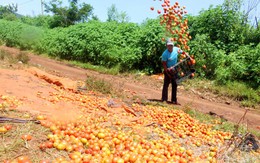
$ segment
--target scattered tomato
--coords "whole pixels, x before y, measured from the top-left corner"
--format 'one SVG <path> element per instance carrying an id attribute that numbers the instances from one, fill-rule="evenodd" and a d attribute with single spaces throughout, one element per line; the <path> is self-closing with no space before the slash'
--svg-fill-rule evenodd
<path id="1" fill-rule="evenodd" d="M 7 130 L 11 130 L 12 129 L 12 125 L 8 125 L 8 124 L 4 126 Z"/>
<path id="2" fill-rule="evenodd" d="M 17 163 L 31 163 L 31 161 L 30 161 L 28 156 L 21 156 L 17 158 Z"/>
<path id="3" fill-rule="evenodd" d="M 39 115 L 35 118 L 38 120 L 45 120 L 46 118 L 46 117 L 42 115 Z"/>
<path id="4" fill-rule="evenodd" d="M 49 160 L 42 160 L 38 163 L 51 163 L 51 161 Z"/>
<path id="5" fill-rule="evenodd" d="M 8 130 L 4 127 L 0 127 L 0 133 L 6 133 Z"/>
<path id="6" fill-rule="evenodd" d="M 22 139 L 28 141 L 30 141 L 32 138 L 33 137 L 29 134 L 24 134 L 23 136 L 22 134 Z"/>

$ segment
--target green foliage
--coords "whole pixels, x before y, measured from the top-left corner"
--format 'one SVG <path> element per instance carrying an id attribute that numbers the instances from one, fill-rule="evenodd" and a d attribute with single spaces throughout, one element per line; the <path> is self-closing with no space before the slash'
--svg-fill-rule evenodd
<path id="1" fill-rule="evenodd" d="M 238 50 L 233 53 L 231 53 L 227 56 L 225 57 L 224 64 L 223 66 L 219 66 L 216 71 L 216 80 L 221 84 L 225 84 L 229 81 L 235 81 L 233 80 L 241 81 L 247 83 L 252 87 L 254 88 L 258 88 L 260 84 L 260 44 L 255 48 L 250 47 L 252 46 L 241 46 Z"/>
<path id="2" fill-rule="evenodd" d="M 235 63 L 234 61 L 232 65 L 231 63 L 231 68 L 233 68 L 233 75 L 235 79 L 239 79 L 243 81 L 247 82 L 251 84 L 250 80 L 251 81 L 256 81 L 251 83 L 254 84 L 252 86 L 256 88 L 260 85 L 260 43 L 254 48 L 253 48 L 250 46 L 243 46 L 239 48 L 236 52 L 235 56 Z"/>
<path id="3" fill-rule="evenodd" d="M 163 52 L 166 48 L 165 44 L 166 43 L 161 40 L 165 36 L 164 29 L 160 24 L 158 19 L 153 20 L 151 19 L 147 19 L 141 26 L 141 33 L 142 31 L 138 44 L 140 45 L 142 53 L 142 58 L 140 62 L 141 63 L 140 68 L 141 69 L 150 74 L 157 73 L 161 73 L 162 71 L 161 56 Z"/>
<path id="4" fill-rule="evenodd" d="M 259 88 L 259 45 L 259 29 L 256 29 L 245 23 L 245 16 L 240 12 L 241 2 L 240 0 L 234 0 L 232 1 L 226 1 L 221 5 L 214 8 L 212 6 L 207 10 L 202 10 L 197 17 L 188 16 L 189 22 L 190 32 L 193 38 L 190 43 L 191 51 L 190 53 L 195 55 L 196 61 L 196 71 L 199 76 L 206 77 L 209 79 L 215 79 L 220 84 L 226 84 L 230 81 L 238 81 L 246 83 L 254 88 Z M 205 63 L 207 69 L 203 71 L 202 67 Z"/>
<path id="5" fill-rule="evenodd" d="M 210 39 L 208 35 L 204 34 L 200 35 L 201 34 L 197 34 L 194 39 L 190 43 L 190 47 L 191 49 L 190 54 L 194 55 L 194 56 L 196 60 L 197 61 L 195 66 L 196 70 L 196 73 L 200 76 L 210 78 L 214 78 L 214 75 L 217 67 L 218 68 L 221 64 L 222 66 L 226 56 L 224 52 L 225 51 L 219 50 L 211 43 L 210 44 Z M 207 69 L 202 69 L 203 64 L 204 65 L 206 65 Z"/>
<path id="6" fill-rule="evenodd" d="M 92 21 L 88 23 L 74 25 L 67 28 L 57 28 L 52 30 L 46 31 L 41 41 L 41 46 L 37 49 L 40 54 L 44 52 L 54 57 L 58 57 L 62 59 L 72 60 L 76 60 L 102 66 L 109 68 L 119 65 L 121 70 L 124 71 L 136 68 L 135 66 L 138 66 L 141 55 L 141 51 L 139 46 L 138 48 L 138 34 L 140 30 L 136 24 L 132 23 L 124 23 L 108 22 L 104 23 L 97 21 Z"/>
<path id="7" fill-rule="evenodd" d="M 50 28 L 54 18 L 52 16 L 48 15 L 39 15 L 35 17 L 28 16 L 24 16 L 19 19 L 19 21 L 21 21 L 23 23 L 33 26 L 45 28 Z"/>
<path id="8" fill-rule="evenodd" d="M 0 19 L 10 20 L 13 21 L 11 20 L 16 20 L 16 17 L 15 12 L 17 12 L 17 3 L 16 5 L 14 4 L 8 4 L 10 5 L 2 6 L 0 4 Z"/>
<path id="9" fill-rule="evenodd" d="M 199 16 L 196 17 L 191 20 L 193 21 L 189 23 L 189 27 L 191 28 L 191 34 L 193 37 L 197 34 L 206 34 L 210 37 L 210 42 L 214 44 L 217 48 L 222 49 L 228 52 L 233 51 L 237 49 L 239 45 L 243 44 L 245 39 L 244 34 L 246 30 L 247 25 L 243 24 L 243 20 L 241 15 L 239 12 L 232 10 L 228 10 L 224 7 L 222 6 L 218 6 L 214 9 L 212 5 L 208 10 L 201 11 Z"/>
<path id="10" fill-rule="evenodd" d="M 259 44 L 260 40 L 260 27 L 256 28 L 250 28 L 246 31 L 245 38 L 246 38 L 245 40 L 245 44 L 253 44 L 255 46 Z"/>
<path id="11" fill-rule="evenodd" d="M 108 22 L 115 21 L 120 23 L 129 22 L 129 18 L 130 19 L 127 15 L 126 12 L 123 12 L 119 13 L 115 5 L 116 4 L 112 4 L 110 8 L 108 8 L 107 14 L 108 18 L 107 20 Z"/>
<path id="12" fill-rule="evenodd" d="M 20 32 L 19 28 L 20 29 L 21 29 L 23 25 L 21 24 L 15 23 L 17 22 L 12 22 L 1 20 L 0 19 L 1 24 L 0 22 L 0 39 L 4 41 L 7 46 L 18 46 L 19 43 L 18 43 Z"/>
<path id="13" fill-rule="evenodd" d="M 12 13 L 4 13 L 2 16 L 4 20 L 12 21 L 16 21 L 17 19 L 16 15 Z"/>
<path id="14" fill-rule="evenodd" d="M 118 75 L 119 71 L 119 70 L 118 66 L 111 68 L 108 69 L 108 68 L 101 66 L 96 66 L 92 64 L 88 63 L 83 63 L 79 61 L 69 61 L 69 64 L 75 65 L 75 66 L 87 69 L 93 70 L 101 73 L 114 75 Z"/>
<path id="15" fill-rule="evenodd" d="M 43 31 L 39 28 L 34 27 L 26 25 L 22 23 L 10 21 L 0 20 L 0 40 L 4 41 L 7 46 L 16 47 L 18 47 L 22 49 L 33 49 L 36 44 L 38 43 L 39 38 L 40 38 Z"/>

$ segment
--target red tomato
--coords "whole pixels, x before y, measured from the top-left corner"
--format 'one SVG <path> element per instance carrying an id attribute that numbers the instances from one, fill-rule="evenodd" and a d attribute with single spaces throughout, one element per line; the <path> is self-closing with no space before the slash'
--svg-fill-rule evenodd
<path id="1" fill-rule="evenodd" d="M 31 161 L 30 161 L 28 156 L 21 156 L 17 158 L 17 162 L 20 163 L 31 163 Z"/>
<path id="2" fill-rule="evenodd" d="M 26 135 L 22 135 L 22 139 L 25 140 L 30 141 L 32 138 L 32 136 L 28 134 L 24 134 Z"/>
<path id="3" fill-rule="evenodd" d="M 12 125 L 8 125 L 8 124 L 4 126 L 7 130 L 11 130 L 12 129 Z"/>
<path id="4" fill-rule="evenodd" d="M 42 160 L 38 163 L 51 163 L 50 160 Z"/>

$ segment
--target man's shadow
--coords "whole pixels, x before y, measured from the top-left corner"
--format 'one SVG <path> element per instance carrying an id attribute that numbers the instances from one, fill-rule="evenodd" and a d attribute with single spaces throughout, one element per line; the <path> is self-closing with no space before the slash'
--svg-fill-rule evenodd
<path id="1" fill-rule="evenodd" d="M 165 102 L 160 99 L 146 99 L 151 102 L 157 102 L 162 103 Z M 171 104 L 175 105 L 177 104 L 170 102 L 172 101 L 166 101 L 167 104 Z"/>
<path id="2" fill-rule="evenodd" d="M 147 99 L 148 101 L 155 102 L 164 102 L 160 99 Z"/>

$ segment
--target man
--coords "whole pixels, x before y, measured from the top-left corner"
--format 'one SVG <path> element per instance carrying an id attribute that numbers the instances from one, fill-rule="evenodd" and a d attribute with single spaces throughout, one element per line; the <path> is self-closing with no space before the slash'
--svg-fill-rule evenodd
<path id="1" fill-rule="evenodd" d="M 178 54 L 182 52 L 180 49 L 180 48 L 174 46 L 174 43 L 170 40 L 172 39 L 168 39 L 166 42 L 167 49 L 163 52 L 162 57 L 162 63 L 164 71 L 164 80 L 162 92 L 162 101 L 166 101 L 167 103 L 168 97 L 168 89 L 170 82 L 172 85 L 172 92 L 171 103 L 175 104 L 180 105 L 177 101 L 177 88 L 176 77 L 170 75 L 170 71 L 171 71 L 170 67 L 174 66 L 178 61 Z"/>

